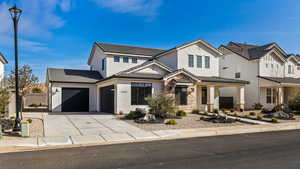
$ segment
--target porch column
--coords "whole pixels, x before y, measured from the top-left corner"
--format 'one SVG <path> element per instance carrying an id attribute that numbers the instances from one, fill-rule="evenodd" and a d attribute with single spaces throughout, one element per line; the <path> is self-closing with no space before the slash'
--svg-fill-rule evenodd
<path id="1" fill-rule="evenodd" d="M 236 105 L 237 110 L 241 110 L 242 108 L 244 111 L 245 97 L 245 87 L 243 86 L 238 86 L 237 89 Z"/>
<path id="2" fill-rule="evenodd" d="M 284 91 L 283 87 L 279 87 L 278 90 L 278 103 L 279 105 L 284 103 Z"/>
<path id="3" fill-rule="evenodd" d="M 208 96 L 207 100 L 208 112 L 212 112 L 214 108 L 215 99 L 214 95 L 215 97 L 215 86 L 208 86 L 207 88 L 208 92 L 207 90 L 208 95 L 207 98 Z"/>

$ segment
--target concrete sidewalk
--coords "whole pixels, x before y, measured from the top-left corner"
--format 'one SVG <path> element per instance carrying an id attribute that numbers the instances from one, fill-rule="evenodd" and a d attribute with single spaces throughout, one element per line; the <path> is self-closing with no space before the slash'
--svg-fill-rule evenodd
<path id="1" fill-rule="evenodd" d="M 296 123 L 269 124 L 267 125 L 260 125 L 238 126 L 223 127 L 203 128 L 191 129 L 169 130 L 164 130 L 143 132 L 123 133 L 103 134 L 97 135 L 75 136 L 50 136 L 46 137 L 26 138 L 21 138 L 15 141 L 4 139 L 0 139 L 0 147 L 12 147 L 10 146 L 19 147 L 40 148 L 44 147 L 72 145 L 84 145 L 105 144 L 124 143 L 133 142 L 148 141 L 170 139 L 175 139 L 195 137 L 200 137 L 215 136 L 226 135 L 241 134 L 250 133 L 265 132 L 287 130 L 293 130 L 300 129 L 300 123 L 294 122 Z"/>

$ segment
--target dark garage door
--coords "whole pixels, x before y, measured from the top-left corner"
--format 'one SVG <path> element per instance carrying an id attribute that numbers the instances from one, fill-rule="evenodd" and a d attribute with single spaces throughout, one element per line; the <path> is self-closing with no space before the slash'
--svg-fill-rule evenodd
<path id="1" fill-rule="evenodd" d="M 87 88 L 62 88 L 62 112 L 88 112 L 89 110 L 89 89 Z"/>
<path id="2" fill-rule="evenodd" d="M 233 97 L 220 97 L 219 100 L 219 108 L 222 109 L 232 109 L 234 105 L 233 102 Z"/>
<path id="3" fill-rule="evenodd" d="M 101 99 L 100 97 L 101 105 L 101 111 L 104 112 L 110 113 L 114 113 L 114 86 L 112 85 L 110 86 L 100 88 L 100 93 Z"/>

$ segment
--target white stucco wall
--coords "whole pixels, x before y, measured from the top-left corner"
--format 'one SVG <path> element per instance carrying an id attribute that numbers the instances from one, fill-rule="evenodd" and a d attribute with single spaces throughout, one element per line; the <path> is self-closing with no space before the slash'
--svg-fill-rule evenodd
<path id="1" fill-rule="evenodd" d="M 148 109 L 148 106 L 146 105 L 131 105 L 131 82 L 134 82 L 132 81 L 128 81 L 124 80 L 122 81 L 118 81 L 117 85 L 116 83 L 115 86 L 115 92 L 116 90 L 117 97 L 115 100 L 115 113 L 118 113 L 122 111 L 122 112 L 126 114 L 130 112 L 131 110 L 135 110 L 137 108 L 143 108 Z M 163 88 L 163 82 L 139 81 L 137 82 L 148 83 L 152 83 L 152 96 L 154 96 L 162 92 Z"/>
<path id="2" fill-rule="evenodd" d="M 94 52 L 94 56 L 93 56 L 91 61 L 91 65 L 90 65 L 92 70 L 94 70 L 100 72 L 100 73 L 103 77 L 107 77 L 107 73 L 105 68 L 102 72 L 102 59 L 106 58 L 106 54 L 101 50 L 100 51 L 99 47 L 95 47 L 94 50 L 95 50 Z M 107 63 L 106 64 L 107 66 Z"/>
<path id="3" fill-rule="evenodd" d="M 200 44 L 195 44 L 182 49 L 179 49 L 178 52 L 178 69 L 182 69 L 183 68 L 196 75 L 201 76 L 219 76 L 219 61 L 220 57 L 216 54 L 206 47 Z M 188 56 L 190 55 L 194 55 L 194 67 L 189 67 L 188 62 Z M 202 68 L 197 68 L 197 59 L 196 57 L 197 55 L 202 56 Z M 205 57 L 203 56 L 209 56 L 210 58 L 210 68 L 205 68 Z"/>
<path id="4" fill-rule="evenodd" d="M 224 50 L 224 56 L 221 57 L 220 62 L 220 76 L 223 77 L 234 79 L 238 79 L 237 78 L 235 78 L 235 73 L 240 72 L 242 77 L 237 80 L 245 80 L 250 82 L 250 84 L 246 85 L 245 88 L 245 108 L 248 109 L 252 108 L 253 104 L 259 102 L 258 81 L 257 77 L 258 73 L 258 60 L 250 61 L 242 57 L 232 53 L 225 49 Z M 237 93 L 236 91 L 236 87 L 223 87 L 225 88 L 220 88 L 220 95 L 224 97 L 233 97 L 234 99 L 234 105 L 236 102 L 236 97 Z"/>
<path id="5" fill-rule="evenodd" d="M 56 112 L 61 112 L 62 110 L 62 89 L 63 87 L 72 88 L 89 88 L 89 110 L 90 112 L 97 111 L 97 94 L 96 85 L 90 84 L 86 84 L 68 83 L 52 83 L 52 92 L 51 105 L 49 105 L 49 111 Z"/>

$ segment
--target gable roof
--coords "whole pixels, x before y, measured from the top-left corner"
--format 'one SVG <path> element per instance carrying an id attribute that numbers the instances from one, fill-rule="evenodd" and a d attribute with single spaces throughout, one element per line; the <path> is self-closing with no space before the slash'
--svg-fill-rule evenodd
<path id="1" fill-rule="evenodd" d="M 200 39 L 200 38 L 186 43 L 184 43 L 178 46 L 175 46 L 175 47 L 165 51 L 154 56 L 156 58 L 158 58 L 166 54 L 179 49 L 184 48 L 197 43 L 201 43 L 213 51 L 219 54 L 219 55 L 223 55 L 218 49 L 214 47 L 210 44 L 202 39 Z"/>
<path id="2" fill-rule="evenodd" d="M 271 81 L 278 83 L 285 84 L 300 84 L 300 78 L 284 77 L 285 78 L 274 77 L 258 76 L 260 78 Z"/>
<path id="3" fill-rule="evenodd" d="M 201 82 L 201 80 L 196 76 L 192 73 L 184 69 L 179 69 L 177 70 L 176 70 L 164 76 L 163 79 L 165 80 L 173 76 L 176 76 L 178 74 L 182 74 L 180 73 L 184 74 L 198 82 Z"/>
<path id="4" fill-rule="evenodd" d="M 136 71 L 142 69 L 151 65 L 156 65 L 169 72 L 171 72 L 174 70 L 172 69 L 158 61 L 154 59 L 152 59 L 150 60 L 145 62 L 141 64 L 134 67 L 128 69 L 124 71 L 121 72 L 124 72 L 129 73 L 136 70 Z"/>
<path id="5" fill-rule="evenodd" d="M 165 51 L 166 50 L 161 49 L 149 48 L 133 46 L 123 45 L 115 44 L 111 44 L 100 42 L 96 42 L 96 45 L 100 48 L 105 52 L 117 53 L 126 54 L 138 55 L 149 56 L 154 56 Z"/>
<path id="6" fill-rule="evenodd" d="M 95 84 L 95 83 L 103 78 L 98 71 L 83 70 L 65 69 L 48 68 L 47 71 L 47 79 L 49 82 L 53 82 L 72 83 L 80 83 Z"/>
<path id="7" fill-rule="evenodd" d="M 248 60 L 253 60 L 258 59 L 262 57 L 268 53 L 276 48 L 284 55 L 284 58 L 281 59 L 285 59 L 287 54 L 274 42 L 260 46 L 251 44 L 241 43 L 234 42 L 230 42 L 225 46 L 226 45 L 222 45 L 219 47 L 223 47 L 238 55 L 243 57 Z"/>
<path id="8" fill-rule="evenodd" d="M 4 63 L 2 64 L 7 64 L 8 62 L 2 53 L 0 51 L 0 60 Z"/>

